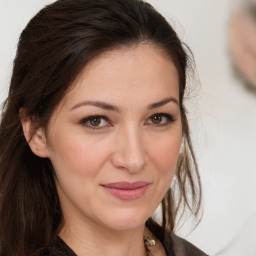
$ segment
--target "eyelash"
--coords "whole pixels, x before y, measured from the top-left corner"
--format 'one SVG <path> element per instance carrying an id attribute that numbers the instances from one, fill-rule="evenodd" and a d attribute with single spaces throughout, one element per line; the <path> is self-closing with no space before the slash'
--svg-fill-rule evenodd
<path id="1" fill-rule="evenodd" d="M 175 121 L 175 120 L 172 115 L 165 113 L 157 113 L 152 115 L 146 120 L 151 120 L 151 123 L 147 124 L 148 125 L 152 125 L 156 127 L 159 127 L 166 126 Z M 105 125 L 101 126 L 94 126 L 90 124 L 88 123 L 93 121 L 99 119 L 100 121 L 99 125 L 102 121 L 102 120 L 106 121 L 108 124 L 107 126 L 111 126 L 112 122 L 106 116 L 98 115 L 93 115 L 95 116 L 90 116 L 83 119 L 79 122 L 79 123 L 87 128 L 94 130 L 99 130 L 105 127 L 106 127 Z M 163 124 L 154 124 L 151 119 L 155 117 L 166 118 L 166 122 Z M 161 120 L 162 122 L 162 119 Z"/>
<path id="2" fill-rule="evenodd" d="M 152 118 L 157 117 L 166 118 L 166 123 L 162 124 L 156 124 L 152 123 L 150 124 L 157 126 L 155 127 L 159 127 L 166 126 L 175 121 L 174 117 L 172 115 L 165 113 L 157 113 L 152 115 L 147 119 L 151 119 L 152 121 Z"/>
<path id="3" fill-rule="evenodd" d="M 80 121 L 80 124 L 86 127 L 87 128 L 91 129 L 96 130 L 102 129 L 102 127 L 97 126 L 93 126 L 89 124 L 89 122 L 95 120 L 93 119 L 98 119 L 103 120 L 110 124 L 111 126 L 111 121 L 105 116 L 97 115 L 93 115 L 95 116 L 90 116 L 85 118 Z M 104 125 L 103 127 L 105 127 Z"/>

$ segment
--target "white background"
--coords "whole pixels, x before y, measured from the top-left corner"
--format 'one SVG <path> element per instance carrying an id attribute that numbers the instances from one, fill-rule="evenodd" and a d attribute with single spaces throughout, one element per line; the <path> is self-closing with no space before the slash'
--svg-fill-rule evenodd
<path id="1" fill-rule="evenodd" d="M 203 218 L 197 229 L 190 233 L 193 221 L 188 220 L 178 233 L 211 255 L 236 256 L 251 256 L 256 255 L 256 172 L 256 95 L 252 95 L 245 91 L 238 81 L 233 78 L 230 65 L 227 41 L 227 24 L 232 0 L 150 0 L 149 2 L 157 8 L 174 26 L 183 40 L 188 43 L 194 53 L 201 84 L 196 97 L 196 110 L 191 115 L 192 132 L 200 168 L 204 192 L 204 213 Z M 12 63 L 15 53 L 18 37 L 24 27 L 34 14 L 45 5 L 54 1 L 46 0 L 0 0 L 0 99 L 2 103 L 7 94 L 11 73 Z"/>

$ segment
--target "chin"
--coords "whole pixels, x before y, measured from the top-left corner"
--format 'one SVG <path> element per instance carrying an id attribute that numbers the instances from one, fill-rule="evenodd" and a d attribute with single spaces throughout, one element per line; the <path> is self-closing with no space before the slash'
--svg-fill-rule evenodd
<path id="1" fill-rule="evenodd" d="M 111 214 L 105 218 L 104 222 L 110 229 L 117 230 L 131 230 L 135 229 L 140 228 L 145 225 L 146 222 L 151 215 L 152 214 L 143 213 L 139 213 L 139 211 L 126 210 L 122 209 L 116 213 Z"/>

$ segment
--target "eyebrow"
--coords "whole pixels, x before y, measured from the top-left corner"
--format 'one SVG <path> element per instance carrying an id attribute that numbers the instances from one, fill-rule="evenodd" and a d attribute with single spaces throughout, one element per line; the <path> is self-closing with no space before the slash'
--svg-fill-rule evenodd
<path id="1" fill-rule="evenodd" d="M 120 112 L 120 109 L 116 106 L 104 102 L 98 101 L 83 101 L 73 106 L 70 110 L 71 111 L 80 107 L 88 105 L 93 106 L 107 110 L 118 112 Z M 148 105 L 147 108 L 148 110 L 160 107 L 165 105 L 170 102 L 172 102 L 178 105 L 179 107 L 179 103 L 177 99 L 173 97 L 168 97 L 158 102 Z"/>
<path id="2" fill-rule="evenodd" d="M 170 97 L 166 98 L 158 102 L 151 104 L 147 107 L 147 109 L 151 109 L 160 107 L 165 105 L 170 102 L 172 102 L 178 105 L 179 107 L 179 103 L 177 99 L 173 97 Z"/>
<path id="3" fill-rule="evenodd" d="M 119 112 L 119 108 L 110 104 L 104 102 L 98 101 L 84 101 L 82 102 L 81 102 L 73 106 L 70 110 L 71 111 L 80 107 L 88 105 L 94 106 L 100 108 L 107 110 Z"/>

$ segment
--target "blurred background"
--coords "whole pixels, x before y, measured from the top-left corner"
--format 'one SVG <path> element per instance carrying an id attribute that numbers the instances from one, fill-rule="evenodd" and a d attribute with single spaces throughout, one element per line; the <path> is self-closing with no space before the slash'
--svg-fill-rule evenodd
<path id="1" fill-rule="evenodd" d="M 189 217 L 183 226 L 176 233 L 187 239 L 206 252 L 211 255 L 234 256 L 256 256 L 256 148 L 256 17 L 256 1 L 214 0 L 147 0 L 169 20 L 180 36 L 190 47 L 194 54 L 197 70 L 198 78 L 191 81 L 194 88 L 192 101 L 188 103 L 193 140 L 202 178 L 204 198 L 203 209 L 203 217 L 197 228 L 193 231 L 194 220 Z M 2 103 L 7 95 L 12 68 L 12 62 L 15 54 L 18 37 L 24 27 L 36 12 L 53 1 L 47 0 L 0 0 L 0 102 Z M 250 7 L 246 5 L 251 2 Z"/>

